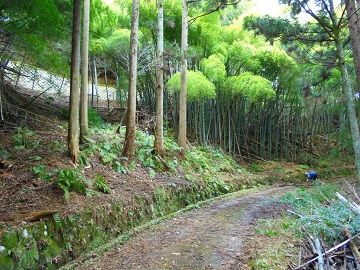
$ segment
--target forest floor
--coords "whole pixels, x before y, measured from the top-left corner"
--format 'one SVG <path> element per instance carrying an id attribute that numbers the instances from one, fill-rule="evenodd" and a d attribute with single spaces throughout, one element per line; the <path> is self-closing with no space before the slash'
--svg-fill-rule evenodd
<path id="1" fill-rule="evenodd" d="M 219 201 L 158 225 L 142 234 L 131 239 L 123 246 L 111 251 L 96 261 L 79 267 L 79 269 L 138 269 L 245 269 L 248 262 L 258 257 L 262 246 L 270 247 L 276 245 L 274 238 L 255 235 L 254 229 L 260 219 L 281 216 L 286 210 L 284 205 L 277 204 L 272 200 L 295 188 L 289 184 L 281 188 L 277 186 L 250 194 Z M 53 118 L 54 128 L 39 129 L 32 133 L 24 129 L 20 132 L 14 128 L 0 129 L 0 195 L 0 234 L 4 228 L 20 226 L 32 220 L 47 218 L 45 214 L 57 212 L 63 215 L 70 215 L 92 205 L 100 205 L 108 203 L 112 200 L 130 201 L 133 196 L 151 194 L 155 188 L 170 183 L 177 185 L 188 185 L 189 183 L 180 175 L 158 174 L 151 178 L 147 169 L 139 165 L 127 174 L 118 174 L 95 158 L 89 167 L 84 168 L 83 173 L 90 178 L 98 173 L 104 176 L 112 190 L 112 194 L 99 194 L 89 197 L 72 192 L 69 200 L 65 200 L 63 191 L 51 182 L 40 179 L 32 169 L 37 166 L 46 165 L 48 171 L 55 171 L 61 168 L 74 168 L 63 146 L 66 145 L 67 133 L 66 129 L 60 127 L 66 124 Z M 274 178 L 275 168 L 281 166 L 284 171 L 298 171 L 298 164 L 286 163 L 266 163 L 265 170 L 259 173 Z M 25 147 L 19 148 L 15 139 L 18 135 Z M 248 175 L 236 175 L 239 179 L 249 177 Z M 350 183 L 354 181 L 353 177 L 349 179 Z M 297 243 L 288 242 L 292 246 Z"/>

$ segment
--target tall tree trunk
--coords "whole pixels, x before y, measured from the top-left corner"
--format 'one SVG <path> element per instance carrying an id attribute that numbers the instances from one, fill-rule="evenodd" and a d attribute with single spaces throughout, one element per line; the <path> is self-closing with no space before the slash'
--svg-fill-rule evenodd
<path id="1" fill-rule="evenodd" d="M 188 5 L 187 0 L 183 0 L 182 15 L 182 27 L 181 50 L 181 80 L 180 93 L 179 124 L 178 145 L 182 148 L 181 153 L 181 158 L 185 160 L 186 152 L 186 132 L 187 122 L 186 118 L 187 106 L 187 90 L 186 92 L 187 84 L 187 54 L 188 32 Z"/>
<path id="2" fill-rule="evenodd" d="M 164 154 L 163 131 L 163 115 L 164 117 L 163 108 L 163 90 L 164 86 L 163 77 L 163 59 L 164 37 L 163 24 L 164 20 L 164 16 L 163 0 L 158 0 L 158 34 L 157 55 L 156 88 L 156 118 L 155 135 L 154 148 L 160 156 Z"/>
<path id="3" fill-rule="evenodd" d="M 359 19 L 354 0 L 346 0 L 346 3 L 345 1 L 347 16 L 349 29 L 351 38 L 351 42 L 353 54 L 355 72 L 356 76 L 357 86 L 357 90 L 360 96 L 360 38 Z"/>
<path id="4" fill-rule="evenodd" d="M 72 45 L 71 68 L 70 89 L 69 118 L 68 141 L 68 149 L 71 160 L 75 163 L 78 161 L 79 151 L 79 99 L 80 95 L 79 91 L 80 87 L 80 44 L 81 12 L 81 0 L 74 0 L 73 21 Z"/>
<path id="5" fill-rule="evenodd" d="M 88 134 L 88 67 L 89 45 L 89 26 L 90 4 L 90 0 L 84 0 L 84 7 L 83 30 L 83 34 L 82 53 L 81 57 L 82 61 L 81 66 L 81 87 L 80 114 L 80 143 L 84 143 L 84 139 Z"/>
<path id="6" fill-rule="evenodd" d="M 347 103 L 347 110 L 349 117 L 350 124 L 353 142 L 354 151 L 359 183 L 360 181 L 360 136 L 359 129 L 355 107 L 354 100 L 354 96 L 346 64 L 345 54 L 343 46 L 343 42 L 341 40 L 340 31 L 340 27 L 334 27 L 334 37 L 337 50 L 337 55 L 340 69 L 342 77 L 342 87 L 346 97 Z M 331 12 L 334 19 L 335 17 L 333 24 L 337 26 L 339 25 L 335 12 L 332 4 L 331 8 Z"/>
<path id="7" fill-rule="evenodd" d="M 127 113 L 126 133 L 124 149 L 123 150 L 123 155 L 128 157 L 132 159 L 134 152 L 134 146 L 136 127 L 136 93 L 137 71 L 137 58 L 138 34 L 139 12 L 139 0 L 133 0 L 132 7 L 132 23 L 131 30 L 130 59 L 129 82 L 128 102 Z"/>

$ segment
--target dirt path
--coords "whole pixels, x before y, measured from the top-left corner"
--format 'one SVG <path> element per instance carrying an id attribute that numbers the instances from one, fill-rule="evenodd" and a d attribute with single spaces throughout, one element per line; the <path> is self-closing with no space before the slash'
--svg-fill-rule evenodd
<path id="1" fill-rule="evenodd" d="M 284 211 L 283 206 L 273 201 L 286 193 L 293 190 L 293 187 L 275 187 L 254 193 L 241 196 L 237 195 L 227 197 L 200 208 L 183 214 L 154 226 L 146 230 L 98 258 L 86 262 L 74 269 L 192 269 L 250 269 L 245 265 L 253 255 L 255 250 L 252 243 L 252 238 L 256 237 L 254 229 L 258 219 L 264 218 L 277 217 Z"/>

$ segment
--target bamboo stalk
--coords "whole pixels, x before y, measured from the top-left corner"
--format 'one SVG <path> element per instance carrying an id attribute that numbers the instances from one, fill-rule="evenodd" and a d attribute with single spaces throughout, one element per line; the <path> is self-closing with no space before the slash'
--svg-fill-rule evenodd
<path id="1" fill-rule="evenodd" d="M 323 256 L 322 249 L 320 241 L 321 240 L 317 237 L 315 237 L 314 240 L 315 244 L 315 248 L 316 248 L 318 255 L 319 253 L 318 260 L 318 269 L 320 270 L 324 270 L 324 266 L 325 264 Z"/>

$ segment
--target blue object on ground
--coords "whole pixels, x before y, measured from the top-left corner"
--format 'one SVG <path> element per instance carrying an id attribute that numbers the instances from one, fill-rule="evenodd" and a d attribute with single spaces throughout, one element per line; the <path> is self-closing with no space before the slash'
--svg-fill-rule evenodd
<path id="1" fill-rule="evenodd" d="M 304 174 L 307 176 L 307 181 L 314 181 L 316 180 L 318 175 L 317 172 L 313 171 L 309 171 Z"/>

